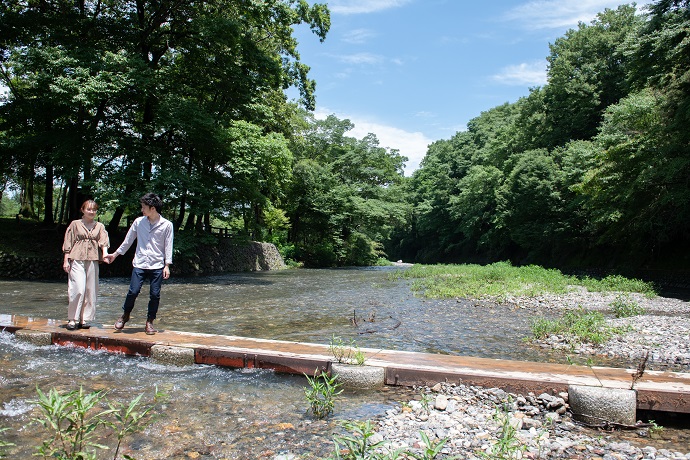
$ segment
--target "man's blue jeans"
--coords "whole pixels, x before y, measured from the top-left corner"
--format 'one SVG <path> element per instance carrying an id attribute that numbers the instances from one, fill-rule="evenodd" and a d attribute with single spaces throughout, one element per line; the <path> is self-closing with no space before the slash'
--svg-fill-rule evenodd
<path id="1" fill-rule="evenodd" d="M 163 277 L 163 269 L 142 269 L 134 267 L 132 273 L 130 285 L 123 307 L 124 312 L 127 316 L 134 307 L 135 301 L 143 285 L 144 281 L 150 280 L 150 297 L 148 305 L 147 321 L 152 321 L 156 319 L 158 309 L 160 301 L 161 288 Z"/>

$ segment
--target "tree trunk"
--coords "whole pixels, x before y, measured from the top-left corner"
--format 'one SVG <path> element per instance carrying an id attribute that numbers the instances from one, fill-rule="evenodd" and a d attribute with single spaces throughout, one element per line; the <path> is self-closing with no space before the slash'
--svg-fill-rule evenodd
<path id="1" fill-rule="evenodd" d="M 178 231 L 181 227 L 184 220 L 186 209 L 186 194 L 181 197 L 179 214 L 174 224 L 174 231 Z"/>
<path id="2" fill-rule="evenodd" d="M 190 211 L 189 215 L 186 222 L 185 229 L 186 230 L 193 230 L 194 226 L 195 216 L 194 212 Z"/>
<path id="3" fill-rule="evenodd" d="M 62 196 L 60 210 L 60 214 L 58 222 L 60 223 L 64 223 L 65 222 L 64 217 L 65 219 L 65 210 L 67 202 L 67 192 L 68 188 L 67 184 L 63 179 L 62 192 Z"/>
<path id="4" fill-rule="evenodd" d="M 80 214 L 80 206 L 78 193 L 78 189 L 79 181 L 77 177 L 72 177 L 69 182 L 68 205 L 68 221 L 70 222 L 77 219 L 81 217 Z"/>
<path id="5" fill-rule="evenodd" d="M 124 213 L 124 207 L 120 206 L 115 209 L 113 216 L 110 221 L 108 225 L 108 233 L 116 233 L 118 229 L 121 219 Z"/>
<path id="6" fill-rule="evenodd" d="M 52 165 L 46 165 L 45 184 L 44 207 L 44 224 L 49 225 L 54 224 L 53 207 L 53 192 L 54 170 Z"/>
<path id="7" fill-rule="evenodd" d="M 20 214 L 25 217 L 29 218 L 35 216 L 34 205 L 34 195 L 33 184 L 34 186 L 33 174 L 29 174 L 27 178 L 23 179 L 22 186 L 20 193 Z"/>

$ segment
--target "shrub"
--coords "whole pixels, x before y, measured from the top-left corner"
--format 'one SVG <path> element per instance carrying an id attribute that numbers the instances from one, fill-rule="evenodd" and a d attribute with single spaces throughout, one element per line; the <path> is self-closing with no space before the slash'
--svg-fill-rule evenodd
<path id="1" fill-rule="evenodd" d="M 647 311 L 633 300 L 628 297 L 624 297 L 619 295 L 609 306 L 611 307 L 616 318 L 622 318 L 634 316 L 644 315 Z"/>

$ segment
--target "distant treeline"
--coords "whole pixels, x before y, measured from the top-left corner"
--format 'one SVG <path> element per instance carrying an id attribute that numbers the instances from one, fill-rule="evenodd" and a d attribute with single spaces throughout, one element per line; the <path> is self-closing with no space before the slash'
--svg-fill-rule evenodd
<path id="1" fill-rule="evenodd" d="M 470 260 L 489 261 L 508 259 L 532 263 L 639 267 L 645 265 L 690 266 L 690 2 L 662 0 L 651 5 L 647 15 L 637 15 L 632 5 L 602 12 L 589 24 L 581 24 L 550 45 L 547 83 L 516 102 L 491 109 L 469 122 L 467 130 L 431 145 L 421 167 L 408 184 L 413 210 L 405 228 L 399 228 L 389 245 L 389 252 L 397 257 L 425 262 Z"/>
<path id="2" fill-rule="evenodd" d="M 548 63 L 548 83 L 516 102 L 491 109 L 469 122 L 468 130 L 432 144 L 421 166 L 410 179 L 403 176 L 404 156 L 380 145 L 373 134 L 358 140 L 347 135 L 354 125 L 333 116 L 318 121 L 313 115 L 315 81 L 308 79 L 308 66 L 300 61 L 293 27 L 306 25 L 323 41 L 331 25 L 327 6 L 291 0 L 248 2 L 241 0 L 118 2 L 23 2 L 10 0 L 0 6 L 0 82 L 9 89 L 0 101 L 0 188 L 19 191 L 20 214 L 54 226 L 78 217 L 82 199 L 95 197 L 112 231 L 138 213 L 138 197 L 149 190 L 159 193 L 178 232 L 176 251 L 193 255 L 199 244 L 211 245 L 221 226 L 222 235 L 275 243 L 285 258 L 313 266 L 368 265 L 382 257 L 425 262 L 488 262 L 498 260 L 549 265 L 648 266 L 688 265 L 690 220 L 690 1 L 658 0 L 642 15 L 629 5 L 606 11 L 552 43 Z M 300 92 L 300 102 L 288 101 L 284 89 L 293 86 Z"/>

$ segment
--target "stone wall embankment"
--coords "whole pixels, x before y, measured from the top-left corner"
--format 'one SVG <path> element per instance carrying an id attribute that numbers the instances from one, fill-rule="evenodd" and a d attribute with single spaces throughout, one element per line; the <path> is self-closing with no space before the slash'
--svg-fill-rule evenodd
<path id="1" fill-rule="evenodd" d="M 242 243 L 233 243 L 228 240 L 220 240 L 217 246 L 203 246 L 198 248 L 196 254 L 186 257 L 177 255 L 171 268 L 172 274 L 176 276 L 195 276 L 217 274 L 227 272 L 237 272 L 275 270 L 284 269 L 286 266 L 277 248 L 271 243 L 250 242 Z M 29 257 L 0 253 L 0 278 L 11 279 L 42 280 L 53 280 L 66 279 L 66 274 L 62 269 L 62 255 L 58 253 L 54 255 L 43 257 Z M 132 247 L 123 257 L 118 257 L 112 265 L 100 264 L 100 277 L 107 277 L 128 276 L 131 272 L 131 263 L 134 251 Z"/>

